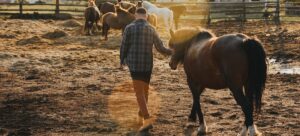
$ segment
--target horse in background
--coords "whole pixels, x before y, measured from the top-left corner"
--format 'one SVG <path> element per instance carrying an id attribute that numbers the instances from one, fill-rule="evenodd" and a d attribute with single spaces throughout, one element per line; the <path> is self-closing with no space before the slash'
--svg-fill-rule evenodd
<path id="1" fill-rule="evenodd" d="M 118 0 L 117 2 L 117 6 L 118 5 L 124 9 L 128 10 L 129 9 L 136 6 L 135 5 L 135 4 L 128 2 L 129 1 Z"/>
<path id="2" fill-rule="evenodd" d="M 155 14 L 157 16 L 157 20 L 159 20 L 156 22 L 163 22 L 165 27 L 166 27 L 167 32 L 168 31 L 174 27 L 173 14 L 172 10 L 171 10 L 167 8 L 159 8 L 153 4 L 147 1 L 143 1 L 142 4 L 145 9 L 147 9 L 148 13 L 153 14 Z"/>
<path id="3" fill-rule="evenodd" d="M 85 10 L 84 14 L 85 16 L 85 22 L 84 31 L 88 33 L 90 35 L 92 35 L 92 30 L 95 23 L 96 25 L 97 30 L 99 30 L 100 26 L 98 24 L 98 23 L 100 19 L 101 14 L 97 6 L 96 5 L 94 0 L 89 0 L 88 2 L 88 6 Z"/>
<path id="4" fill-rule="evenodd" d="M 98 7 L 100 11 L 103 15 L 109 12 L 111 12 L 115 13 L 116 11 L 115 4 L 114 4 L 110 2 L 103 2 L 105 3 L 100 3 L 98 6 Z"/>
<path id="5" fill-rule="evenodd" d="M 138 1 L 137 5 L 135 6 L 138 7 L 142 7 L 143 5 L 142 6 L 142 1 Z"/>
<path id="6" fill-rule="evenodd" d="M 157 26 L 157 16 L 154 14 L 149 14 L 148 12 L 147 20 L 155 29 Z M 137 6 L 131 7 L 132 8 L 128 9 L 128 12 L 134 15 L 136 11 L 137 7 L 139 7 L 137 3 Z"/>
<path id="7" fill-rule="evenodd" d="M 245 117 L 244 125 L 239 136 L 248 136 L 248 131 L 251 136 L 262 134 L 257 129 L 253 122 L 253 113 L 254 109 L 258 114 L 262 105 L 262 97 L 266 81 L 267 70 L 266 55 L 263 46 L 257 39 L 248 37 L 247 35 L 241 34 L 230 34 L 219 37 L 217 37 L 212 33 L 206 30 L 197 28 L 183 28 L 185 29 L 180 29 L 175 32 L 171 31 L 170 33 L 171 37 L 169 44 L 170 48 L 174 51 L 169 64 L 171 69 L 175 70 L 178 64 L 182 63 L 184 67 L 184 70 L 187 76 L 187 81 L 193 97 L 193 103 L 189 119 L 191 121 L 196 121 L 198 114 L 199 123 L 198 134 L 204 134 L 207 132 L 207 128 L 200 105 L 200 96 L 205 88 L 216 89 L 220 89 L 229 88 L 238 105 L 240 105 Z"/>
<path id="8" fill-rule="evenodd" d="M 171 9 L 173 12 L 174 17 L 175 27 L 178 28 L 178 24 L 180 16 L 186 12 L 187 8 L 183 5 L 174 5 L 176 6 L 172 6 L 168 8 Z"/>
<path id="9" fill-rule="evenodd" d="M 106 41 L 107 39 L 108 41 L 108 32 L 110 28 L 117 29 L 121 29 L 122 31 L 123 32 L 126 26 L 135 20 L 135 16 L 119 6 L 115 6 L 116 8 L 116 13 L 109 12 L 103 15 L 102 20 L 102 36 L 104 36 Z"/>

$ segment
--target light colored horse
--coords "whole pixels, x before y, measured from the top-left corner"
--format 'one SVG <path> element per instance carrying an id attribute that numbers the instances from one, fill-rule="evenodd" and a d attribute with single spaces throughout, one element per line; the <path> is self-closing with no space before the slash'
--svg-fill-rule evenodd
<path id="1" fill-rule="evenodd" d="M 143 1 L 143 6 L 146 10 L 147 8 L 148 13 L 153 14 L 155 14 L 157 17 L 158 23 L 163 22 L 168 32 L 169 30 L 174 28 L 173 11 L 167 8 L 159 8 L 153 4 L 147 1 Z"/>

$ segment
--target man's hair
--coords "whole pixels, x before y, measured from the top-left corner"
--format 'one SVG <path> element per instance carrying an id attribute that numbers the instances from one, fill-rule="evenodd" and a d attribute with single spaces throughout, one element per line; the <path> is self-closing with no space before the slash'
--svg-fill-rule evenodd
<path id="1" fill-rule="evenodd" d="M 145 8 L 141 7 L 140 7 L 136 9 L 136 13 L 141 14 L 147 14 L 147 12 Z"/>

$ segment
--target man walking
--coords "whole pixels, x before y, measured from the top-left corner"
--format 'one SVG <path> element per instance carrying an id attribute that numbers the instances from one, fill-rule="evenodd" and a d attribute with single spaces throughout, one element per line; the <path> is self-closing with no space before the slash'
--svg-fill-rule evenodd
<path id="1" fill-rule="evenodd" d="M 125 59 L 127 65 L 128 65 L 133 82 L 133 86 L 136 94 L 137 101 L 139 108 L 138 117 L 140 118 L 140 122 L 143 121 L 143 124 L 139 131 L 147 130 L 152 128 L 152 121 L 147 108 L 148 94 L 149 84 L 152 72 L 153 64 L 153 54 L 152 49 L 154 45 L 157 50 L 161 53 L 167 55 L 171 55 L 172 51 L 164 47 L 163 44 L 155 30 L 147 21 L 147 12 L 145 8 L 138 8 L 135 14 L 136 20 L 127 26 L 124 31 L 122 43 L 120 51 L 120 57 L 121 69 L 125 63 Z"/>

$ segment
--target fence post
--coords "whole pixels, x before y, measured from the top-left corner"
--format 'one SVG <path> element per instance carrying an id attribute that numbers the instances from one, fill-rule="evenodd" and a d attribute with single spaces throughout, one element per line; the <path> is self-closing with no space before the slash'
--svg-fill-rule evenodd
<path id="1" fill-rule="evenodd" d="M 277 0 L 276 7 L 276 11 L 275 15 L 276 13 L 275 18 L 276 16 L 275 21 L 276 25 L 280 25 L 280 0 Z"/>
<path id="2" fill-rule="evenodd" d="M 208 12 L 207 20 L 207 24 L 205 25 L 210 26 L 211 20 L 210 14 L 211 12 L 211 6 L 212 8 L 211 4 L 213 3 L 207 2 Z"/>
<path id="3" fill-rule="evenodd" d="M 56 5 L 55 14 L 58 15 L 59 13 L 59 0 L 56 0 Z"/>
<path id="4" fill-rule="evenodd" d="M 242 31 L 244 27 L 244 23 L 246 20 L 246 7 L 245 0 L 243 0 L 243 5 L 242 3 L 243 8 L 243 12 L 241 16 L 240 14 L 240 27 L 239 31 L 241 32 Z"/>
<path id="5" fill-rule="evenodd" d="M 20 0 L 19 3 L 19 13 L 22 17 L 23 13 L 23 1 L 25 0 Z"/>

